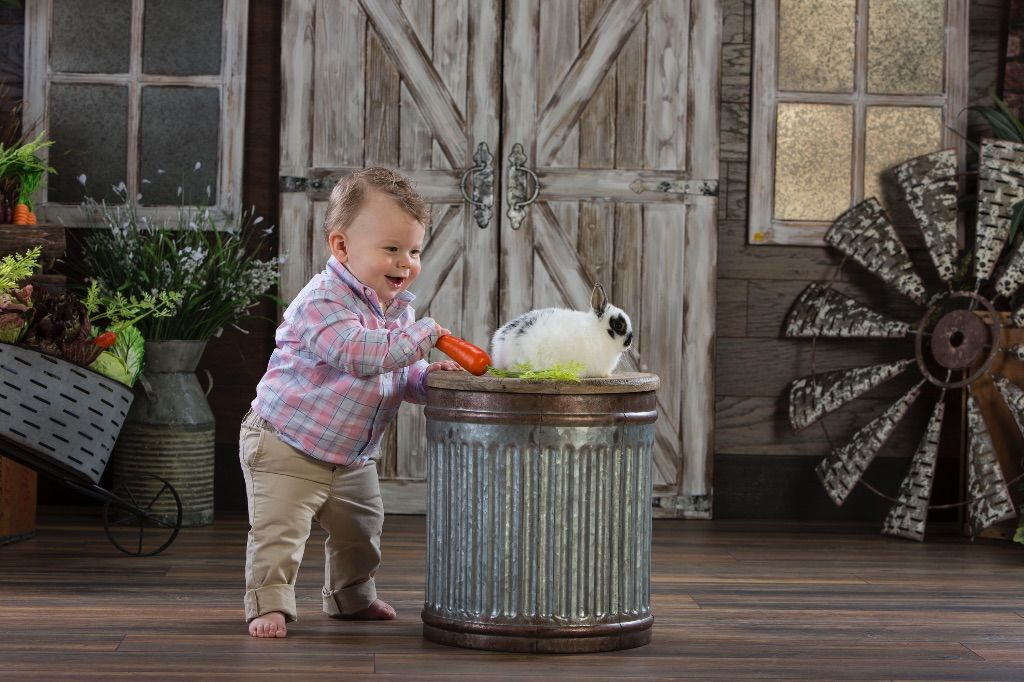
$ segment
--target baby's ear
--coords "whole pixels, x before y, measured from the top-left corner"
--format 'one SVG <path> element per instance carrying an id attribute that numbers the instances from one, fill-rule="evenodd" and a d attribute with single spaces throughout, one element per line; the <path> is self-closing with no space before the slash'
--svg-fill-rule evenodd
<path id="1" fill-rule="evenodd" d="M 595 283 L 592 293 L 591 306 L 596 315 L 600 317 L 603 315 L 607 307 L 608 303 L 604 288 L 600 283 Z"/>

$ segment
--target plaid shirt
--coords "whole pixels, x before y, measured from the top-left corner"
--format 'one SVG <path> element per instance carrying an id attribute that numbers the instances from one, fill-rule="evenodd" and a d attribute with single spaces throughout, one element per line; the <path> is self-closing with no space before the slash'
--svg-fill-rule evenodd
<path id="1" fill-rule="evenodd" d="M 400 292 L 385 313 L 375 292 L 363 284 L 332 256 L 324 271 L 314 276 L 289 305 L 276 332 L 276 345 L 251 407 L 275 428 L 280 439 L 317 459 L 345 466 L 360 466 L 379 454 L 381 436 L 396 415 L 402 400 L 423 404 L 426 394 L 427 362 L 423 359 L 437 340 L 436 323 L 429 317 L 414 322 L 414 311 L 408 304 L 416 297 L 407 291 Z"/>

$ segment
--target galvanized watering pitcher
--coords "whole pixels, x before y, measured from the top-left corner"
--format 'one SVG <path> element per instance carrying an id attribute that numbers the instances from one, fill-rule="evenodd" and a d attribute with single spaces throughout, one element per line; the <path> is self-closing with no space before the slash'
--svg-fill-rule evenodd
<path id="1" fill-rule="evenodd" d="M 178 492 L 183 503 L 183 526 L 200 526 L 212 523 L 214 503 L 214 454 L 215 420 L 204 392 L 195 373 L 207 341 L 145 341 L 145 370 L 134 388 L 135 399 L 115 446 L 113 457 L 115 488 L 120 481 L 132 479 L 140 474 L 152 474 L 167 480 Z M 152 479 L 145 479 L 153 490 L 143 489 L 142 496 L 156 497 L 160 484 Z M 172 509 L 154 511 L 172 513 Z"/>

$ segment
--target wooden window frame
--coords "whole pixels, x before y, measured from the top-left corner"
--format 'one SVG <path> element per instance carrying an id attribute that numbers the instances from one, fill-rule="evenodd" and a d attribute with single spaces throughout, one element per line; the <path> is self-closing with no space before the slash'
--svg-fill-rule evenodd
<path id="1" fill-rule="evenodd" d="M 221 72 L 217 75 L 155 75 L 142 73 L 143 13 L 146 0 L 132 0 L 128 74 L 53 72 L 49 64 L 50 32 L 53 14 L 53 0 L 28 0 L 26 7 L 25 85 L 23 126 L 33 136 L 41 130 L 49 130 L 49 113 L 47 105 L 51 83 L 120 85 L 128 88 L 126 189 L 130 197 L 138 196 L 141 186 L 139 148 L 142 88 L 148 85 L 218 88 L 220 103 L 219 140 L 216 203 L 211 206 L 210 215 L 219 225 L 228 225 L 240 214 L 243 164 L 246 62 L 248 15 L 248 0 L 223 0 L 221 47 Z M 81 206 L 48 202 L 47 189 L 43 186 L 37 199 L 39 219 L 48 222 L 60 222 L 69 227 L 85 226 L 87 222 Z M 178 216 L 179 206 L 156 205 L 140 207 L 138 213 L 152 220 L 173 220 Z M 43 150 L 44 161 L 48 159 L 48 150 Z"/>
<path id="2" fill-rule="evenodd" d="M 852 188 L 852 205 L 863 199 L 864 181 L 866 111 L 869 106 L 920 106 L 943 107 L 942 147 L 958 149 L 961 173 L 965 168 L 966 107 L 969 83 L 969 0 L 946 0 L 944 79 L 944 95 L 913 95 L 871 94 L 867 92 L 868 0 L 856 0 L 855 68 L 854 87 L 852 93 L 830 93 L 779 91 L 777 87 L 778 45 L 778 0 L 758 3 L 755 15 L 754 53 L 751 116 L 748 241 L 752 244 L 767 244 L 823 246 L 825 232 L 832 222 L 781 220 L 774 218 L 774 177 L 777 107 L 778 103 L 809 103 L 852 105 L 854 113 Z"/>

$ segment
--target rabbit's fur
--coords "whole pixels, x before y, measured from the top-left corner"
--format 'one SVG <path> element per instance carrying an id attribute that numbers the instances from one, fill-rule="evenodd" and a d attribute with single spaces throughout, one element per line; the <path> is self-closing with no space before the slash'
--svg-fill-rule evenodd
<path id="1" fill-rule="evenodd" d="M 492 339 L 492 364 L 499 369 L 510 369 L 517 364 L 525 363 L 535 370 L 550 369 L 555 365 L 573 362 L 582 363 L 584 367 L 581 377 L 604 377 L 610 375 L 617 365 L 623 352 L 630 347 L 633 337 L 631 321 L 624 311 L 608 302 L 603 287 L 598 283 L 594 288 L 589 312 L 557 308 L 536 309 L 520 315 L 497 330 Z"/>

